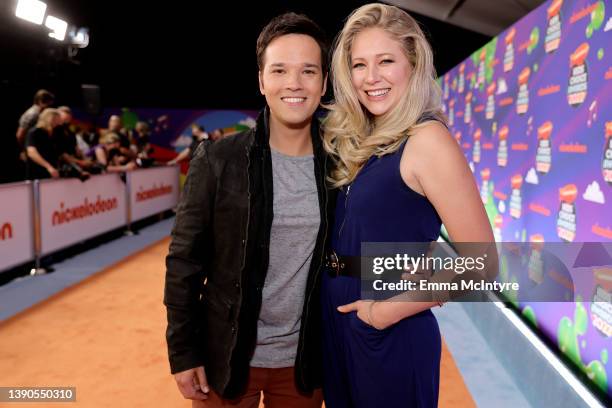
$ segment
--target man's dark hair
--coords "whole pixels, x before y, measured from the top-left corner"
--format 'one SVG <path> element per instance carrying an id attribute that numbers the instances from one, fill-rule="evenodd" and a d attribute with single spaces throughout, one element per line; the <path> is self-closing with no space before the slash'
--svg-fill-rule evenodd
<path id="1" fill-rule="evenodd" d="M 55 97 L 52 93 L 44 89 L 39 89 L 34 96 L 34 104 L 45 103 L 43 104 L 51 105 L 54 101 Z"/>
<path id="2" fill-rule="evenodd" d="M 288 12 L 272 19 L 263 29 L 258 37 L 256 50 L 258 67 L 261 71 L 264 66 L 264 54 L 266 49 L 271 42 L 279 37 L 290 34 L 300 34 L 310 36 L 316 41 L 320 48 L 321 52 L 321 62 L 323 75 L 327 74 L 328 70 L 328 53 L 329 47 L 327 38 L 324 32 L 315 22 L 305 15 Z"/>

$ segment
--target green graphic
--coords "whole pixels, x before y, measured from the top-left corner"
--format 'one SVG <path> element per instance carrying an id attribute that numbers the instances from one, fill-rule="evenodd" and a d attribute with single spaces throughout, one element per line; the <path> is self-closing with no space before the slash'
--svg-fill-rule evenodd
<path id="1" fill-rule="evenodd" d="M 507 291 L 506 295 L 510 303 L 512 303 L 515 308 L 520 309 L 520 306 L 518 300 L 518 290 L 512 290 L 512 289 Z M 512 276 L 510 280 L 512 284 L 518 284 L 518 279 L 514 276 Z"/>
<path id="2" fill-rule="evenodd" d="M 523 317 L 528 321 L 535 327 L 538 327 L 536 316 L 534 311 L 532 307 L 531 306 L 527 306 L 523 309 L 522 313 Z"/>
<path id="3" fill-rule="evenodd" d="M 491 227 L 494 227 L 494 222 L 495 218 L 499 213 L 496 205 L 495 204 L 493 195 L 494 189 L 494 182 L 489 182 L 488 190 L 487 195 L 487 201 L 484 206 L 490 223 Z"/>
<path id="4" fill-rule="evenodd" d="M 502 253 L 500 260 L 500 274 L 501 282 L 508 282 L 508 264 L 506 255 Z"/>
<path id="5" fill-rule="evenodd" d="M 588 315 L 586 309 L 583 305 L 580 297 L 577 297 L 578 301 L 575 303 L 574 322 L 568 317 L 564 316 L 559 323 L 557 332 L 558 344 L 560 350 L 596 384 L 600 388 L 605 391 L 607 390 L 607 378 L 604 366 L 608 360 L 608 354 L 607 349 L 603 349 L 600 354 L 601 361 L 597 360 L 593 360 L 587 364 L 583 363 L 580 351 L 578 337 L 585 335 L 588 323 Z M 583 339 L 580 343 L 583 349 L 587 345 Z"/>
<path id="6" fill-rule="evenodd" d="M 606 390 L 607 386 L 607 378 L 604 366 L 599 360 L 595 360 L 586 365 L 585 371 L 589 379 L 591 380 L 599 387 L 603 390 Z"/>
<path id="7" fill-rule="evenodd" d="M 540 35 L 538 26 L 532 29 L 530 36 L 530 41 L 529 45 L 527 49 L 527 53 L 530 54 L 538 46 L 539 40 Z"/>
<path id="8" fill-rule="evenodd" d="M 604 49 L 602 48 L 600 48 L 597 53 L 598 60 L 602 60 L 604 56 Z"/>
<path id="9" fill-rule="evenodd" d="M 139 119 L 138 120 L 138 116 L 135 112 L 131 112 L 129 108 L 123 108 L 122 111 L 121 118 L 123 126 L 125 129 L 132 130 L 136 127 L 135 126 Z"/>
<path id="10" fill-rule="evenodd" d="M 494 70 L 493 64 L 496 51 L 498 38 L 496 37 L 482 47 L 474 52 L 471 56 L 472 61 L 476 70 L 476 74 L 472 77 L 471 84 L 473 89 L 477 81 L 477 76 L 480 63 L 480 57 L 483 49 L 485 53 L 484 64 L 485 72 L 484 70 L 485 78 L 484 76 L 485 81 L 479 84 L 479 88 L 482 92 L 486 85 L 491 83 L 493 78 Z"/>
<path id="11" fill-rule="evenodd" d="M 603 1 L 599 1 L 596 6 L 594 10 L 590 14 L 591 20 L 589 24 L 586 28 L 586 37 L 590 39 L 595 31 L 601 28 L 605 18 L 605 5 Z"/>

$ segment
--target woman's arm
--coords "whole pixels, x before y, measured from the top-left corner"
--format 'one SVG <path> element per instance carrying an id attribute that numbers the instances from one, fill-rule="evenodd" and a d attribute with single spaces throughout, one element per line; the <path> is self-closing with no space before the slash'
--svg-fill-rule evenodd
<path id="1" fill-rule="evenodd" d="M 447 230 L 452 241 L 456 243 L 477 243 L 492 244 L 495 240 L 472 173 L 461 149 L 444 126 L 436 122 L 431 122 L 417 131 L 410 139 L 406 146 L 400 165 L 400 172 L 404 180 L 411 180 L 411 187 L 426 196 L 435 208 Z M 356 310 L 360 318 L 378 328 L 387 327 L 405 318 L 437 305 L 439 302 L 389 301 L 372 303 L 365 301 L 360 301 L 342 307 L 338 310 L 345 312 Z"/>
<path id="2" fill-rule="evenodd" d="M 27 146 L 26 151 L 27 156 L 33 161 L 40 166 L 44 168 L 48 171 L 52 178 L 56 178 L 60 176 L 56 168 L 54 167 L 47 161 L 42 157 L 35 146 Z"/>
<path id="3" fill-rule="evenodd" d="M 400 171 L 405 180 L 412 172 L 422 187 L 424 194 L 433 205 L 440 216 L 452 242 L 458 242 L 489 243 L 494 241 L 492 230 L 475 181 L 466 159 L 460 147 L 443 125 L 437 122 L 431 122 L 415 134 L 410 141 L 411 152 L 407 152 L 413 160 L 402 160 Z"/>
<path id="4" fill-rule="evenodd" d="M 95 156 L 98 163 L 103 164 L 101 165 L 106 166 L 108 165 L 107 156 L 105 151 L 104 148 L 100 147 L 96 147 L 94 153 L 95 151 Z"/>
<path id="5" fill-rule="evenodd" d="M 174 159 L 170 160 L 167 164 L 169 165 L 173 165 L 180 162 L 185 159 L 189 157 L 191 151 L 190 147 L 183 149 Z"/>

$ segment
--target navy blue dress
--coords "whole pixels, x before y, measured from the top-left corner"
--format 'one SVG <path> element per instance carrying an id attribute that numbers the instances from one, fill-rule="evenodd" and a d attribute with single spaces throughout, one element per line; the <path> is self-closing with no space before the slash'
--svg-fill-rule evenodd
<path id="1" fill-rule="evenodd" d="M 407 318 L 383 330 L 378 330 L 363 322 L 354 312 L 343 314 L 337 311 L 337 307 L 360 299 L 360 280 L 352 277 L 332 277 L 324 272 L 322 286 L 324 380 L 323 391 L 327 408 L 368 407 L 437 407 L 438 398 L 441 339 L 437 322 L 431 311 L 427 310 Z M 360 256 L 361 242 L 420 242 L 435 241 L 439 238 L 441 219 L 428 199 L 408 187 L 400 176 L 400 162 L 405 143 L 394 153 L 378 158 L 374 156 L 364 166 L 349 187 L 344 186 L 338 196 L 331 247 L 341 256 Z"/>

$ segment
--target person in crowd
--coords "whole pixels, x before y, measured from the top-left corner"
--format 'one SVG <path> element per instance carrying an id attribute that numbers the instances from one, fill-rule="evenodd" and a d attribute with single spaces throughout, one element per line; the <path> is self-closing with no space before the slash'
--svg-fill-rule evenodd
<path id="1" fill-rule="evenodd" d="M 325 37 L 319 27 L 306 16 L 288 13 L 273 19 L 260 33 L 257 43 L 260 91 L 265 97 L 267 107 L 259 114 L 254 129 L 196 147 L 178 209 L 168 256 L 164 298 L 168 319 L 166 335 L 171 371 L 183 396 L 193 400 L 192 407 L 257 407 L 262 393 L 265 406 L 273 407 L 321 407 L 320 377 L 321 373 L 319 283 L 332 200 L 326 182 L 328 160 L 323 150 L 318 120 L 312 118 L 326 89 L 327 57 Z"/>
<path id="2" fill-rule="evenodd" d="M 31 180 L 35 179 L 54 178 L 58 178 L 60 175 L 58 168 L 59 162 L 59 154 L 57 144 L 53 137 L 54 129 L 61 124 L 60 113 L 56 109 L 46 108 L 38 117 L 37 123 L 34 128 L 30 129 L 26 137 L 26 153 L 28 158 L 26 168 L 26 178 Z"/>
<path id="3" fill-rule="evenodd" d="M 432 51 L 418 23 L 398 7 L 381 4 L 368 4 L 357 9 L 350 15 L 338 37 L 333 53 L 331 69 L 335 100 L 325 121 L 324 146 L 336 164 L 330 175 L 334 186 L 339 188 L 331 246 L 334 261 L 343 267 L 323 276 L 322 288 L 324 385 L 325 407 L 436 407 L 438 400 L 441 346 L 438 324 L 430 309 L 441 304 L 438 298 L 427 301 L 381 301 L 361 300 L 360 262 L 351 264 L 350 259 L 361 255 L 361 244 L 367 242 L 430 242 L 438 240 L 442 222 L 454 242 L 494 243 L 493 234 L 471 172 L 462 151 L 447 129 L 441 107 L 440 91 L 434 71 Z"/>
<path id="4" fill-rule="evenodd" d="M 150 155 L 154 150 L 150 142 L 151 131 L 147 122 L 142 121 L 138 121 L 131 135 L 131 147 L 134 153 L 136 153 L 136 162 L 139 167 L 149 167 L 155 164 L 155 160 Z"/>
<path id="5" fill-rule="evenodd" d="M 132 143 L 132 147 L 139 155 L 143 154 L 148 156 L 151 151 L 150 139 L 151 133 L 150 128 L 147 122 L 142 121 L 138 121 L 136 124 L 131 136 Z"/>
<path id="6" fill-rule="evenodd" d="M 99 144 L 100 138 L 100 134 L 96 129 L 95 125 L 91 124 L 84 124 L 76 126 L 76 131 L 77 145 L 84 157 L 91 158 L 95 161 L 95 147 Z"/>
<path id="7" fill-rule="evenodd" d="M 120 136 L 113 132 L 107 132 L 101 139 L 99 145 L 95 146 L 94 151 L 96 161 L 108 172 L 123 172 L 135 169 L 137 166 L 135 162 L 129 157 L 123 155 L 120 149 Z"/>
<path id="8" fill-rule="evenodd" d="M 224 130 L 221 128 L 217 128 L 216 130 L 215 128 L 211 134 L 211 138 L 213 142 L 215 142 L 223 138 L 224 136 Z"/>
<path id="9" fill-rule="evenodd" d="M 61 106 L 57 108 L 60 115 L 60 124 L 54 130 L 54 137 L 60 156 L 60 161 L 66 165 L 71 167 L 74 171 L 81 172 L 86 172 L 94 167 L 94 161 L 85 157 L 77 145 L 77 139 L 75 133 L 71 130 L 72 118 L 72 112 L 70 108 L 66 106 Z"/>
<path id="10" fill-rule="evenodd" d="M 43 110 L 53 105 L 55 97 L 52 93 L 44 89 L 40 89 L 35 93 L 34 98 L 33 105 L 29 108 L 21 115 L 16 135 L 17 140 L 20 146 L 24 146 L 25 139 L 30 129 L 36 126 L 39 116 Z"/>
<path id="11" fill-rule="evenodd" d="M 107 133 L 113 133 L 117 135 L 120 139 L 120 143 L 119 150 L 122 156 L 128 157 L 131 160 L 135 160 L 137 157 L 137 153 L 131 148 L 132 144 L 129 131 L 124 127 L 121 117 L 117 115 L 110 115 L 108 123 L 108 128 L 102 132 L 102 136 Z"/>
<path id="12" fill-rule="evenodd" d="M 122 148 L 129 149 L 130 147 L 130 138 L 128 132 L 124 127 L 120 116 L 116 115 L 110 115 L 108 122 L 108 127 L 104 133 L 109 132 L 114 133 L 120 137 L 120 145 Z"/>
<path id="13" fill-rule="evenodd" d="M 173 165 L 182 161 L 186 159 L 191 159 L 196 149 L 201 142 L 206 144 L 213 143 L 208 133 L 206 132 L 204 127 L 195 123 L 191 125 L 192 137 L 192 143 L 188 147 L 183 149 L 175 158 L 167 162 L 168 165 Z"/>

